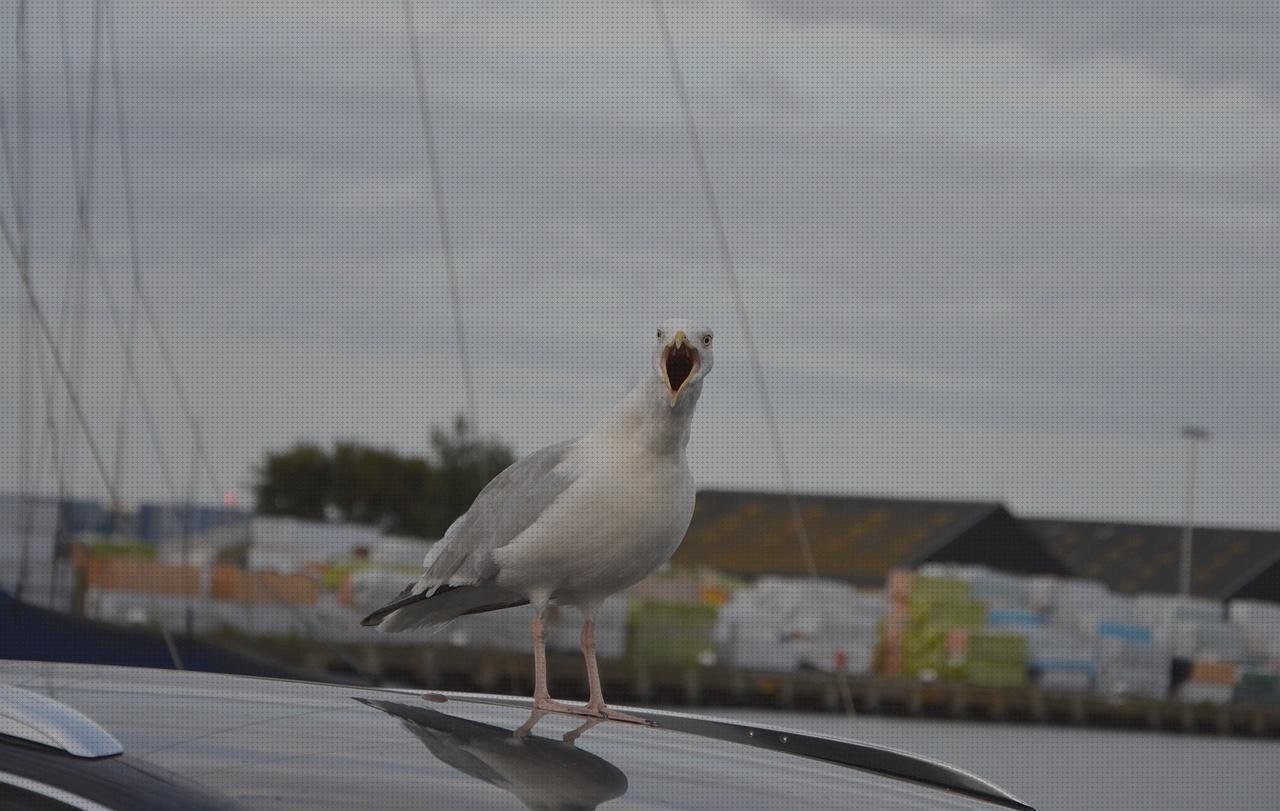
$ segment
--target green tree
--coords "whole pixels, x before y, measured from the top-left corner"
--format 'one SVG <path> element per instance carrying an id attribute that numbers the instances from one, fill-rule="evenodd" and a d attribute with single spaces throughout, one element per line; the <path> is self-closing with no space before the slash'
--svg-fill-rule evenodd
<path id="1" fill-rule="evenodd" d="M 329 503 L 344 520 L 377 526 L 390 533 L 422 535 L 427 533 L 422 506 L 432 493 L 432 468 L 425 459 L 401 456 L 392 451 L 372 448 L 349 442 L 335 444 L 331 459 L 332 471 L 330 483 Z"/>
<path id="2" fill-rule="evenodd" d="M 264 465 L 258 471 L 258 480 L 255 487 L 258 513 L 270 515 L 285 515 L 314 520 L 323 520 L 330 487 L 331 463 L 325 451 L 315 445 L 299 444 L 282 454 L 268 454 Z"/>
<path id="3" fill-rule="evenodd" d="M 470 426 L 460 415 L 454 422 L 452 433 L 437 429 L 433 430 L 431 438 L 434 461 L 434 489 L 433 510 L 428 519 L 438 538 L 457 517 L 465 512 L 485 485 L 516 460 L 511 449 L 500 443 L 475 436 Z"/>
<path id="4" fill-rule="evenodd" d="M 376 526 L 389 533 L 432 538 L 441 537 L 456 517 L 466 511 L 484 486 L 515 459 L 510 449 L 497 441 L 476 436 L 463 418 L 456 419 L 451 431 L 433 430 L 431 437 L 432 459 L 405 455 L 348 441 L 335 443 L 331 452 L 310 444 L 299 444 L 281 453 L 269 454 L 257 472 L 256 492 L 258 513 L 321 520 L 333 514 L 345 521 Z"/>

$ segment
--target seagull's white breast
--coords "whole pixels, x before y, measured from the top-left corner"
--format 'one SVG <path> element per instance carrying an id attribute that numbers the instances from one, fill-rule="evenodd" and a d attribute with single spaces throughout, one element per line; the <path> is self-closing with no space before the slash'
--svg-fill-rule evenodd
<path id="1" fill-rule="evenodd" d="M 641 580 L 668 560 L 681 542 L 692 518 L 696 489 L 682 450 L 672 453 L 657 453 L 630 445 L 614 445 L 598 441 L 585 443 L 579 450 L 582 474 L 541 517 L 509 544 L 495 551 L 500 586 L 525 594 L 544 593 L 571 604 L 596 602 Z"/>

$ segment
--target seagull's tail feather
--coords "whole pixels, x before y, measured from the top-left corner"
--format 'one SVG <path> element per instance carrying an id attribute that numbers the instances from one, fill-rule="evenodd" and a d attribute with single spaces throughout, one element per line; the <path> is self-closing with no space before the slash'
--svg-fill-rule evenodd
<path id="1" fill-rule="evenodd" d="M 361 621 L 363 626 L 376 626 L 384 632 L 394 632 L 440 625 L 461 616 L 520 606 L 530 602 L 524 596 L 491 584 L 463 585 L 443 585 L 414 594 L 414 584 L 407 588 L 392 602 L 370 614 Z"/>

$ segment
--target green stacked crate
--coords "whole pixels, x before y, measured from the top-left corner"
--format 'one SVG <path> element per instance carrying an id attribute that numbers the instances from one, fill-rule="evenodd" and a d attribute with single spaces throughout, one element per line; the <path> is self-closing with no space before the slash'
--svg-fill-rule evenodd
<path id="1" fill-rule="evenodd" d="M 971 596 L 969 582 L 945 578 L 917 576 L 913 580 L 910 594 L 910 598 L 913 603 L 917 601 L 932 602 L 960 602 L 969 600 Z"/>
<path id="2" fill-rule="evenodd" d="M 980 602 L 968 599 L 949 602 L 917 600 L 913 598 L 910 608 L 911 625 L 931 625 L 945 629 L 962 628 L 977 631 L 985 625 L 987 612 L 985 605 Z"/>
<path id="3" fill-rule="evenodd" d="M 1025 663 L 1028 655 L 1028 644 L 1026 638 L 1020 635 L 1007 633 L 982 632 L 974 634 L 970 639 L 969 648 L 969 658 L 977 660 L 1002 661 Z"/>
<path id="4" fill-rule="evenodd" d="M 965 581 L 931 577 L 916 577 L 908 601 L 908 621 L 902 637 L 902 674 L 915 677 L 930 677 L 945 680 L 959 680 L 964 678 L 964 660 L 948 650 L 948 636 L 957 629 L 971 631 L 983 627 L 986 619 L 986 607 L 971 598 L 969 584 Z"/>
<path id="5" fill-rule="evenodd" d="M 715 648 L 712 633 L 719 608 L 710 605 L 651 601 L 637 601 L 632 604 L 629 622 L 628 653 L 633 662 L 658 665 L 695 665 L 709 652 L 714 652 Z"/>
<path id="6" fill-rule="evenodd" d="M 1028 678 L 1027 664 L 1028 660 L 1028 644 L 1024 637 L 1012 634 L 981 632 L 972 635 L 969 641 L 968 656 L 965 665 L 967 681 L 977 686 L 998 688 L 1003 687 L 1021 687 L 1026 685 Z"/>
<path id="7" fill-rule="evenodd" d="M 918 677 L 929 671 L 935 674 L 940 674 L 945 663 L 945 651 L 946 629 L 934 625 L 912 623 L 903 634 L 902 649 L 902 666 L 904 675 Z"/>

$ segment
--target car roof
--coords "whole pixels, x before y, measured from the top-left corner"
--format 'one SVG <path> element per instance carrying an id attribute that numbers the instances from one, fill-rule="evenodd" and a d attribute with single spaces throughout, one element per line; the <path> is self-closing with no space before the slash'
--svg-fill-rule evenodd
<path id="1" fill-rule="evenodd" d="M 248 807 L 348 808 L 354 805 L 384 808 L 592 808 L 615 799 L 621 807 L 774 809 L 785 807 L 967 808 L 1028 807 L 993 785 L 946 765 L 880 747 L 666 711 L 637 710 L 657 726 L 601 722 L 556 713 L 533 719 L 531 701 L 507 697 L 339 686 L 287 680 L 104 666 L 0 661 L 0 682 L 46 695 L 88 716 L 119 740 L 127 756 L 166 770 Z M 524 737 L 513 734 L 531 720 L 536 722 Z"/>

